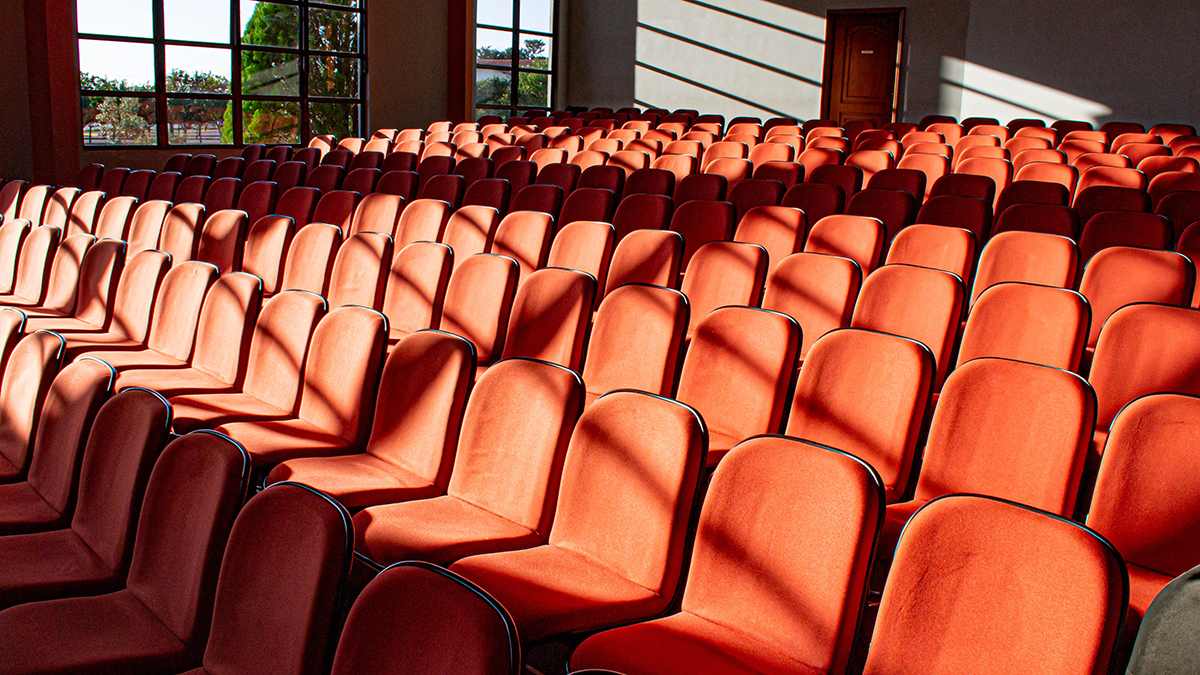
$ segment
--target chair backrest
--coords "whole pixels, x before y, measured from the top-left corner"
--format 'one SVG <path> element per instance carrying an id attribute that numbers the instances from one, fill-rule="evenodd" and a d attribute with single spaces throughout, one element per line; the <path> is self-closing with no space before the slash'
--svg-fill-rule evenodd
<path id="1" fill-rule="evenodd" d="M 105 202 L 105 194 L 97 191 L 83 192 L 72 206 L 66 223 L 63 228 L 64 234 L 84 232 L 89 233 L 94 231 L 95 224 Z"/>
<path id="2" fill-rule="evenodd" d="M 490 252 L 510 257 L 517 261 L 520 268 L 519 283 L 523 283 L 535 270 L 545 267 L 554 234 L 554 219 L 550 214 L 534 212 L 513 212 L 504 217 L 497 228 Z"/>
<path id="3" fill-rule="evenodd" d="M 65 237 L 54 252 L 54 258 L 50 268 L 42 307 L 64 314 L 72 314 L 77 303 L 77 294 L 83 261 L 87 253 L 96 242 L 95 237 L 89 234 L 79 234 Z M 27 241 L 26 245 L 31 246 L 32 242 Z"/>
<path id="4" fill-rule="evenodd" d="M 793 319 L 780 313 L 748 307 L 721 307 L 705 316 L 693 333 L 680 376 L 677 399 L 695 408 L 703 417 L 709 429 L 709 466 L 714 465 L 729 448 L 751 436 L 780 432 L 786 407 L 786 398 L 795 374 L 800 343 L 800 327 Z"/>
<path id="5" fill-rule="evenodd" d="M 63 367 L 55 377 L 46 395 L 37 423 L 37 431 L 27 478 L 28 485 L 59 515 L 53 524 L 63 528 L 69 524 L 78 487 L 79 469 L 87 439 L 97 413 L 113 392 L 114 370 L 104 362 L 87 356 Z"/>
<path id="6" fill-rule="evenodd" d="M 200 235 L 196 258 L 216 265 L 222 274 L 238 271 L 243 255 L 249 220 L 246 212 L 241 210 L 228 209 L 216 212 L 206 219 Z"/>
<path id="7" fill-rule="evenodd" d="M 1066 207 L 1070 202 L 1070 193 L 1067 187 L 1058 183 L 1044 182 L 1033 180 L 1016 180 L 1007 187 L 997 201 L 996 212 L 997 220 L 993 222 L 998 225 L 998 217 L 1011 207 L 1022 204 L 1049 205 L 1060 207 Z M 993 227 L 993 232 L 998 231 Z"/>
<path id="8" fill-rule="evenodd" d="M 1158 304 L 1134 304 L 1117 310 L 1108 319 L 1097 343 L 1089 378 L 1098 398 L 1097 430 L 1107 429 L 1123 406 L 1140 396 L 1161 391 L 1200 396 L 1200 311 Z"/>
<path id="9" fill-rule="evenodd" d="M 261 218 L 274 212 L 278 189 L 277 183 L 269 181 L 259 181 L 252 183 L 247 183 L 240 195 L 237 202 L 237 209 L 246 212 L 248 216 L 248 221 L 251 225 L 255 223 Z"/>
<path id="10" fill-rule="evenodd" d="M 775 269 L 786 257 L 804 250 L 804 236 L 808 231 L 808 223 L 803 210 L 790 207 L 773 207 L 773 205 L 764 205 L 749 210 L 739 219 L 737 233 L 733 235 L 733 239 L 748 244 L 757 244 L 767 251 L 769 269 Z"/>
<path id="11" fill-rule="evenodd" d="M 851 657 L 873 549 L 882 518 L 883 493 L 877 474 L 861 460 L 845 453 L 780 436 L 752 439 L 735 448 L 716 469 L 702 508 L 687 583 L 682 600 L 682 611 L 720 626 L 737 626 L 740 634 L 752 636 L 755 644 L 785 645 L 790 657 L 820 672 L 843 672 Z M 586 641 L 571 661 L 586 660 Z M 752 522 L 743 517 L 745 508 L 761 515 Z M 835 523 L 827 514 L 840 513 Z M 810 480 L 813 475 L 823 475 L 822 481 Z"/>
<path id="12" fill-rule="evenodd" d="M 279 198 L 276 205 L 276 214 L 291 217 L 295 222 L 297 228 L 302 228 L 311 222 L 315 207 L 320 198 L 320 192 L 313 188 L 301 187 L 295 187 L 285 191 L 281 185 Z"/>
<path id="13" fill-rule="evenodd" d="M 173 266 L 162 279 L 154 305 L 149 334 L 146 344 L 150 348 L 179 360 L 188 360 L 192 354 L 198 321 L 207 292 L 219 276 L 219 270 L 211 264 L 199 261 L 190 261 Z"/>
<path id="14" fill-rule="evenodd" d="M 915 222 L 962 229 L 970 232 L 976 241 L 983 241 L 988 236 L 992 222 L 992 206 L 983 200 L 955 195 L 940 195 L 931 198 L 922 206 L 916 215 Z"/>
<path id="15" fill-rule="evenodd" d="M 491 252 L 493 243 L 501 220 L 499 212 L 494 208 L 483 206 L 467 206 L 459 209 L 450 217 L 441 241 L 453 249 L 455 269 L 474 254 Z"/>
<path id="16" fill-rule="evenodd" d="M 336 226 L 341 230 L 344 237 L 348 237 L 352 219 L 361 196 L 356 192 L 336 191 L 325 192 L 317 204 L 310 222 L 326 223 Z"/>
<path id="17" fill-rule="evenodd" d="M 917 213 L 916 202 L 911 194 L 903 191 L 872 188 L 867 188 L 853 195 L 846 204 L 846 215 L 876 218 L 885 226 L 885 249 L 901 230 L 913 223 Z"/>
<path id="18" fill-rule="evenodd" d="M 801 361 L 816 341 L 829 332 L 849 325 L 862 281 L 862 271 L 853 260 L 837 256 L 803 252 L 790 255 L 776 265 L 767 279 L 762 308 L 790 315 L 802 328 L 802 341 L 799 354 Z"/>
<path id="19" fill-rule="evenodd" d="M 1151 212 L 1151 206 L 1150 197 L 1145 190 L 1107 185 L 1098 185 L 1079 191 L 1076 195 L 1073 205 L 1079 216 L 1081 222 L 1085 223 L 1098 212 L 1109 211 Z"/>
<path id="20" fill-rule="evenodd" d="M 515 625 L 506 610 L 482 589 L 456 574 L 432 564 L 410 561 L 391 565 L 372 580 L 351 607 L 338 644 L 332 672 L 336 675 L 392 675 L 398 667 L 409 673 L 455 672 L 464 675 L 518 675 L 521 668 L 521 652 Z M 396 620 L 396 607 L 406 607 L 404 617 Z M 457 642 L 454 650 L 443 649 L 448 639 Z"/>
<path id="21" fill-rule="evenodd" d="M 147 481 L 157 459 L 170 439 L 171 409 L 166 400 L 151 390 L 133 387 L 113 396 L 100 408 L 89 431 L 80 470 L 76 504 L 70 527 L 109 573 L 121 578 L 130 563 L 137 521 Z"/>
<path id="22" fill-rule="evenodd" d="M 608 190 L 596 188 L 578 188 L 565 199 L 558 222 L 560 227 L 579 220 L 592 221 L 612 222 L 616 201 L 615 195 Z"/>
<path id="23" fill-rule="evenodd" d="M 1126 305 L 1137 303 L 1162 303 L 1180 306 L 1189 306 L 1192 297 L 1196 276 L 1195 267 L 1189 259 L 1177 253 L 1119 246 L 1102 249 L 1087 263 L 1078 289 L 1090 302 L 1093 312 L 1092 326 L 1089 332 L 1088 347 L 1094 347 L 1104 324 L 1113 312 Z"/>
<path id="24" fill-rule="evenodd" d="M 829 184 L 839 187 L 848 199 L 862 189 L 863 183 L 863 173 L 861 167 L 848 166 L 837 164 L 826 164 L 808 168 L 808 182 Z M 802 154 L 801 161 L 805 158 Z"/>
<path id="25" fill-rule="evenodd" d="M 958 359 L 959 365 L 980 357 L 1007 358 L 1077 372 L 1086 344 L 1091 318 L 1091 307 L 1083 296 L 1071 290 L 1027 283 L 1006 283 L 994 284 L 980 293 L 968 316 L 961 340 Z"/>
<path id="26" fill-rule="evenodd" d="M 55 189 L 52 185 L 34 185 L 29 187 L 21 201 L 20 207 L 16 214 L 17 218 L 28 219 L 33 227 L 41 225 L 44 212 Z"/>
<path id="27" fill-rule="evenodd" d="M 316 222 L 298 229 L 288 251 L 279 288 L 283 290 L 295 289 L 308 291 L 323 296 L 328 292 L 332 267 L 343 240 L 341 229 L 334 225 Z"/>
<path id="28" fill-rule="evenodd" d="M 600 305 L 593 323 L 583 375 L 588 406 L 604 393 L 620 389 L 632 389 L 666 397 L 673 397 L 680 364 L 680 357 L 689 317 L 689 308 L 686 296 L 675 290 L 641 284 L 629 284 L 614 290 Z"/>
<path id="29" fill-rule="evenodd" d="M 620 167 L 601 165 L 595 165 L 584 168 L 576 188 L 596 188 L 609 189 L 615 194 L 622 194 L 625 181 L 625 173 Z M 580 155 L 575 158 L 579 159 Z"/>
<path id="30" fill-rule="evenodd" d="M 601 397 L 580 416 L 565 456 L 554 523 L 549 536 L 549 545 L 581 556 L 655 594 L 664 609 L 673 597 L 682 573 L 688 529 L 705 464 L 706 440 L 704 421 L 687 405 L 641 392 L 617 391 Z M 599 518 L 611 525 L 604 528 L 595 527 Z"/>
<path id="31" fill-rule="evenodd" d="M 1079 238 L 1081 258 L 1086 263 L 1099 251 L 1110 246 L 1125 246 L 1159 250 L 1166 250 L 1171 248 L 1173 240 L 1173 229 L 1171 221 L 1162 215 L 1121 211 L 1105 211 L 1097 214 L 1087 221 Z"/>
<path id="32" fill-rule="evenodd" d="M 97 218 L 90 228 L 85 228 L 83 223 L 69 223 L 67 229 L 68 235 L 83 232 L 92 233 L 99 239 L 105 238 L 125 240 L 129 239 L 131 218 L 134 218 L 135 208 L 139 205 L 134 197 L 115 197 L 106 201 Z"/>
<path id="33" fill-rule="evenodd" d="M 28 220 L 14 218 L 3 222 L 0 226 L 0 292 L 9 293 L 14 291 L 14 284 L 20 273 L 18 264 L 27 238 L 31 230 L 31 226 Z"/>
<path id="34" fill-rule="evenodd" d="M 24 193 L 28 185 L 25 181 L 17 180 L 10 180 L 4 184 L 0 191 L 0 216 L 5 220 L 10 220 L 17 217 L 18 211 L 20 207 L 21 197 Z"/>
<path id="35" fill-rule="evenodd" d="M 808 222 L 812 224 L 827 216 L 839 214 L 843 212 L 845 204 L 845 195 L 841 188 L 835 185 L 808 182 L 798 184 L 787 191 L 781 203 L 782 206 L 799 208 L 805 212 Z"/>
<path id="36" fill-rule="evenodd" d="M 679 233 L 683 237 L 684 247 L 681 267 L 685 270 L 696 250 L 705 244 L 714 241 L 727 241 L 733 238 L 734 228 L 737 222 L 736 209 L 731 203 L 722 201 L 708 201 L 692 200 L 679 205 L 671 219 L 670 229 Z"/>
<path id="37" fill-rule="evenodd" d="M 204 205 L 193 203 L 183 203 L 172 207 L 164 219 L 159 237 L 158 249 L 171 254 L 173 266 L 195 259 L 201 234 L 201 229 L 205 219 L 206 211 Z"/>
<path id="38" fill-rule="evenodd" d="M 264 304 L 254 329 L 247 360 L 248 366 L 243 391 L 278 409 L 295 412 L 297 407 L 302 373 L 313 331 L 328 309 L 324 299 L 314 294 L 301 291 L 283 291 Z"/>
<path id="39" fill-rule="evenodd" d="M 0 432 L 6 441 L 0 445 L 1 473 L 9 482 L 20 480 L 28 471 L 31 453 L 35 445 L 39 418 L 52 383 L 59 371 L 64 357 L 64 339 L 57 334 L 47 331 L 37 331 L 24 337 L 13 347 L 0 382 Z"/>
<path id="40" fill-rule="evenodd" d="M 689 335 L 694 332 L 698 324 L 713 310 L 728 305 L 756 307 L 760 304 L 768 268 L 767 252 L 761 246 L 738 242 L 710 242 L 699 249 L 693 258 L 681 289 L 687 295 L 692 306 L 692 315 L 689 327 Z"/>
<path id="41" fill-rule="evenodd" d="M 271 295 L 280 290 L 285 260 L 295 234 L 295 220 L 286 216 L 270 215 L 262 218 L 251 226 L 247 236 L 241 261 L 241 270 L 259 277 L 262 281 L 264 294 Z"/>
<path id="42" fill-rule="evenodd" d="M 212 284 L 204 298 L 196 324 L 192 367 L 237 387 L 242 386 L 248 366 L 247 356 L 254 330 L 262 305 L 262 282 L 254 275 L 243 273 L 224 274 Z"/>
<path id="43" fill-rule="evenodd" d="M 56 263 L 61 234 L 57 228 L 34 228 L 24 240 L 20 248 L 20 256 L 15 262 L 16 275 L 11 288 L 14 295 L 34 303 L 40 303 L 47 299 L 47 307 L 51 304 L 46 296 L 50 283 L 59 281 L 50 279 L 51 266 Z M 24 221 L 17 219 L 0 226 L 0 233 L 7 227 L 23 231 L 26 227 Z M 92 235 L 82 235 L 84 242 L 90 241 Z M 63 271 L 69 276 L 70 270 L 64 266 Z M 63 281 L 70 283 L 74 280 L 69 278 Z"/>
<path id="44" fill-rule="evenodd" d="M 367 195 L 373 192 L 377 183 L 380 179 L 381 174 L 379 170 L 375 168 L 364 168 L 355 169 L 351 171 L 346 175 L 341 184 L 339 189 L 346 191 L 358 192 L 361 195 Z"/>
<path id="45" fill-rule="evenodd" d="M 334 306 L 319 322 L 312 334 L 305 363 L 298 415 L 300 419 L 350 442 L 355 449 L 365 448 L 370 433 L 381 369 L 386 354 L 388 330 L 386 318 L 376 310 L 355 306 Z"/>
<path id="46" fill-rule="evenodd" d="M 136 170 L 131 172 L 119 192 L 120 196 L 131 196 L 141 201 L 146 199 L 148 191 L 157 175 L 154 170 L 142 169 L 144 170 Z"/>
<path id="47" fill-rule="evenodd" d="M 447 245 L 431 242 L 415 242 L 395 252 L 391 261 L 382 308 L 384 315 L 388 318 L 390 334 L 393 339 L 398 339 L 418 330 L 434 328 L 440 324 L 443 305 L 451 272 L 453 252 Z"/>
<path id="48" fill-rule="evenodd" d="M 597 281 L 598 289 L 608 290 L 607 279 L 614 252 L 615 240 L 615 231 L 610 223 L 579 221 L 560 228 L 553 241 L 545 266 L 579 270 L 591 274 Z"/>
<path id="49" fill-rule="evenodd" d="M 123 336 L 135 342 L 143 342 L 147 339 L 152 312 L 160 285 L 170 268 L 170 256 L 162 251 L 144 251 L 131 257 L 122 271 L 113 296 L 110 332 Z"/>
<path id="50" fill-rule="evenodd" d="M 868 181 L 866 187 L 871 188 L 901 190 L 913 195 L 915 201 L 919 205 L 925 200 L 926 186 L 929 182 L 926 173 L 918 169 L 912 168 L 891 168 L 875 172 Z"/>
<path id="51" fill-rule="evenodd" d="M 900 500 L 908 487 L 921 430 L 930 401 L 935 365 L 932 353 L 925 346 L 914 340 L 867 330 L 845 329 L 833 331 L 816 340 L 806 358 L 797 381 L 786 433 L 792 437 L 845 451 L 870 464 L 879 473 L 889 503 Z"/>
<path id="52" fill-rule="evenodd" d="M 948 377 L 933 415 L 914 498 L 923 502 L 949 493 L 969 493 L 998 497 L 1067 517 L 1073 513 L 1084 465 L 1095 425 L 1096 396 L 1086 381 L 1069 371 L 1010 360 L 984 358 L 964 363 Z M 1056 401 L 1053 406 L 1044 405 L 1046 401 Z"/>
<path id="53" fill-rule="evenodd" d="M 406 205 L 396 225 L 394 238 L 396 246 L 401 248 L 416 241 L 441 241 L 452 213 L 451 205 L 443 201 L 428 199 L 417 199 Z"/>
<path id="54" fill-rule="evenodd" d="M 1196 473 L 1186 468 L 1194 465 L 1194 441 L 1198 434 L 1196 414 L 1200 400 L 1192 396 L 1163 393 L 1140 397 L 1127 404 L 1113 422 L 1105 447 L 1086 524 L 1113 544 L 1127 563 L 1164 577 L 1177 577 L 1200 563 L 1200 548 L 1197 544 L 1194 506 L 1200 490 Z"/>
<path id="55" fill-rule="evenodd" d="M 471 504 L 544 536 L 549 536 L 555 509 L 564 456 L 583 403 L 583 386 L 578 376 L 566 368 L 527 359 L 503 360 L 487 370 L 474 386 L 467 404 L 447 494 Z"/>
<path id="56" fill-rule="evenodd" d="M 678 181 L 673 197 L 674 202 L 681 205 L 691 200 L 722 201 L 726 197 L 728 182 L 725 176 L 717 174 L 692 174 Z"/>
<path id="57" fill-rule="evenodd" d="M 1080 221 L 1076 210 L 1063 206 L 1033 203 L 1011 205 L 998 215 L 993 230 L 993 236 L 1006 232 L 1019 231 L 1050 234 L 1074 240 L 1078 240 L 1080 229 Z"/>
<path id="58" fill-rule="evenodd" d="M 210 672 L 227 668 L 239 672 L 286 672 L 301 675 L 316 675 L 324 670 L 337 622 L 333 618 L 351 565 L 353 538 L 349 514 L 332 499 L 303 485 L 282 483 L 267 488 L 250 499 L 237 516 L 229 536 L 216 589 L 211 629 L 202 663 Z M 269 630 L 273 637 L 267 645 L 261 641 L 262 630 Z M 291 526 L 279 527 L 285 517 Z"/>
<path id="59" fill-rule="evenodd" d="M 674 208 L 672 199 L 667 196 L 655 194 L 632 194 L 623 199 L 617 207 L 611 221 L 615 229 L 618 244 L 631 232 L 644 229 L 657 230 L 667 229 L 670 225 Z M 563 219 L 565 223 L 567 215 L 564 207 Z"/>
<path id="60" fill-rule="evenodd" d="M 839 256 L 853 260 L 860 268 L 864 275 L 869 275 L 880 264 L 885 241 L 886 232 L 882 221 L 872 217 L 845 215 L 831 215 L 816 221 L 810 228 L 804 248 L 805 252 Z"/>
<path id="61" fill-rule="evenodd" d="M 76 299 L 74 317 L 98 327 L 107 328 L 112 314 L 112 302 L 125 259 L 125 242 L 116 240 L 101 240 L 89 248 L 83 259 L 79 273 L 79 285 L 75 295 Z"/>
<path id="62" fill-rule="evenodd" d="M 229 533 L 247 490 L 250 474 L 250 458 L 241 445 L 216 432 L 200 431 L 176 439 L 163 450 L 150 473 L 141 507 L 126 588 L 165 627 L 191 649 L 196 649 L 208 636 L 221 559 Z"/>
<path id="63" fill-rule="evenodd" d="M 40 223 L 31 223 L 35 226 L 40 225 L 54 226 L 62 229 L 66 228 L 75 202 L 80 194 L 80 190 L 72 187 L 65 187 L 54 191 L 47 201 L 42 218 Z"/>
<path id="64" fill-rule="evenodd" d="M 578 372 L 582 363 L 585 337 L 590 323 L 596 288 L 596 280 L 586 273 L 575 270 L 548 268 L 533 273 L 518 289 L 513 303 L 501 358 L 523 357 L 535 359 L 563 366 Z"/>
<path id="65" fill-rule="evenodd" d="M 917 340 L 930 349 L 936 358 L 937 372 L 934 382 L 935 391 L 939 389 L 948 371 L 954 343 L 963 309 L 965 290 L 961 279 L 949 272 L 908 265 L 887 265 L 867 276 L 861 288 L 851 322 L 852 327 L 876 330 Z"/>
<path id="66" fill-rule="evenodd" d="M 645 194 L 652 195 L 660 195 L 669 197 L 673 194 L 676 178 L 675 174 L 665 169 L 645 168 L 633 172 L 627 176 L 621 198 L 627 198 L 633 195 Z"/>
<path id="67" fill-rule="evenodd" d="M 905 264 L 938 269 L 952 273 L 964 281 L 964 288 L 969 287 L 975 267 L 977 237 L 968 229 L 931 224 L 916 224 L 901 230 L 892 243 L 886 259 L 887 264 Z"/>
<path id="68" fill-rule="evenodd" d="M 378 310 L 382 307 L 393 251 L 391 236 L 375 232 L 361 232 L 346 239 L 339 249 L 330 276 L 328 298 L 331 309 L 351 304 Z"/>
<path id="69" fill-rule="evenodd" d="M 866 675 L 905 673 L 919 672 L 1043 672 L 1102 675 L 1108 671 L 1115 639 L 1123 617 L 1128 585 L 1120 557 L 1108 542 L 1078 524 L 1006 502 L 981 497 L 956 495 L 932 502 L 911 518 L 901 538 L 883 595 L 864 671 Z M 1001 591 L 988 586 L 1000 569 L 1012 583 L 1011 590 Z M 1036 599 L 1016 589 L 1037 586 Z M 1010 630 L 1017 620 L 1024 626 L 1018 634 Z"/>
<path id="70" fill-rule="evenodd" d="M 465 261 L 452 273 L 447 288 L 439 329 L 469 339 L 476 349 L 477 362 L 481 365 L 489 365 L 499 358 L 504 348 L 510 314 L 517 289 L 519 266 L 510 258 L 489 254 L 475 254 Z"/>

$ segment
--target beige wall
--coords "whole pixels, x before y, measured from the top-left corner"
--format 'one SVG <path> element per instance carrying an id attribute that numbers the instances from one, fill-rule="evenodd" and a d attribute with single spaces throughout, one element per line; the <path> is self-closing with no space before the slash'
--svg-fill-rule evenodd
<path id="1" fill-rule="evenodd" d="M 370 19 L 368 40 L 369 70 L 367 129 L 387 128 L 426 127 L 429 123 L 446 118 L 447 4 L 445 0 L 369 0 Z"/>
<path id="2" fill-rule="evenodd" d="M 23 2 L 16 0 L 5 0 L 0 3 L 0 57 L 5 65 L 0 70 L 0 178 L 25 178 L 32 173 L 32 164 L 29 95 L 27 76 Z"/>

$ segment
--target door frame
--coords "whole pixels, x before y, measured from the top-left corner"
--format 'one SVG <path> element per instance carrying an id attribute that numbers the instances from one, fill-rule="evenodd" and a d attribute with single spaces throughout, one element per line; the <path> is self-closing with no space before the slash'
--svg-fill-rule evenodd
<path id="1" fill-rule="evenodd" d="M 829 9 L 826 13 L 826 31 L 821 103 L 821 119 L 829 119 L 830 113 L 834 43 L 836 35 L 835 19 L 840 16 L 849 16 L 869 14 L 893 14 L 898 15 L 897 52 L 896 59 L 896 74 L 893 85 L 894 89 L 892 101 L 892 121 L 898 121 L 900 117 L 900 103 L 905 84 L 906 47 L 905 38 L 906 8 L 902 7 L 881 7 L 875 8 L 841 9 Z"/>

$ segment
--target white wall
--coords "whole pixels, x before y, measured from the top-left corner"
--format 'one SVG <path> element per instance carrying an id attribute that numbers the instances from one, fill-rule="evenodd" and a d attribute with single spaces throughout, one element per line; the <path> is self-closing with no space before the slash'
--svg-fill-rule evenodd
<path id="1" fill-rule="evenodd" d="M 776 110 L 807 119 L 819 115 L 820 86 L 823 69 L 824 16 L 828 9 L 906 8 L 902 118 L 914 121 L 927 114 L 990 115 L 1005 119 L 1030 116 L 1091 119 L 1099 123 L 1122 118 L 1150 125 L 1161 120 L 1200 123 L 1200 62 L 1193 35 L 1200 22 L 1200 4 L 1194 0 L 911 0 L 907 2 L 880 0 L 614 0 L 610 2 L 577 2 L 571 5 L 566 36 L 569 62 L 566 105 L 625 106 L 636 102 L 667 108 L 691 107 L 714 112 L 771 116 Z"/>

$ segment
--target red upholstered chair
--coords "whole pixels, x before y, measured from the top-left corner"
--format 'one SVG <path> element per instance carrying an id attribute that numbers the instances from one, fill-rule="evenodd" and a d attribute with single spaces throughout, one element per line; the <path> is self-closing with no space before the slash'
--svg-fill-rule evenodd
<path id="1" fill-rule="evenodd" d="M 1078 371 L 1087 340 L 1087 334 L 1091 319 L 1091 309 L 1085 298 L 1075 291 L 1027 283 L 1006 282 L 992 285 L 982 292 L 972 307 L 963 330 L 958 356 L 959 366 L 973 359 L 986 357 L 1003 358 L 1048 366 L 1074 372 Z"/>
<path id="2" fill-rule="evenodd" d="M 815 341 L 801 369 L 787 425 L 787 435 L 825 446 L 841 448 L 871 465 L 881 477 L 887 503 L 900 502 L 908 489 L 921 431 L 930 402 L 933 378 L 936 370 L 933 355 L 925 346 L 913 340 L 879 332 L 856 329 L 833 330 Z"/>
<path id="3" fill-rule="evenodd" d="M 693 332 L 680 377 L 677 399 L 692 406 L 703 416 L 709 431 L 708 467 L 715 466 L 731 448 L 745 439 L 761 434 L 778 433 L 782 428 L 786 407 L 786 396 L 795 376 L 800 338 L 800 327 L 790 316 L 750 307 L 725 306 L 710 312 Z"/>
<path id="4" fill-rule="evenodd" d="M 784 437 L 761 437 L 741 443 L 717 467 L 700 515 L 695 547 L 679 611 L 658 619 L 603 631 L 584 640 L 571 656 L 571 668 L 604 668 L 636 673 L 701 672 L 720 663 L 747 672 L 793 672 L 800 663 L 816 672 L 843 672 L 851 657 L 872 549 L 878 531 L 883 492 L 877 474 L 861 460 L 841 452 Z M 475 572 L 471 559 L 459 565 L 468 576 Z M 486 581 L 503 582 L 489 567 Z M 760 515 L 752 521 L 743 517 L 746 508 Z M 840 514 L 836 520 L 827 517 L 832 511 Z"/>
<path id="5" fill-rule="evenodd" d="M 509 318 L 519 279 L 519 265 L 511 258 L 490 254 L 477 254 L 460 264 L 451 276 L 446 292 L 439 329 L 468 339 L 474 345 L 478 366 L 489 366 L 499 358 L 503 349 Z"/>
<path id="6" fill-rule="evenodd" d="M 949 272 L 963 280 L 965 288 L 970 286 L 975 267 L 977 247 L 975 235 L 966 229 L 927 224 L 916 224 L 902 230 L 893 242 L 886 259 L 887 265 L 900 264 L 914 265 Z"/>
<path id="7" fill-rule="evenodd" d="M 354 515 L 356 551 L 371 562 L 385 565 L 395 561 L 421 559 L 445 566 L 463 557 L 480 553 L 520 549 L 544 544 L 552 528 L 564 455 L 583 404 L 583 385 L 576 374 L 562 367 L 525 359 L 502 360 L 480 377 L 467 401 L 446 493 L 426 498 L 368 507 Z"/>
<path id="8" fill-rule="evenodd" d="M 577 372 L 581 370 L 585 339 L 591 319 L 591 310 L 595 306 L 596 280 L 586 273 L 575 270 L 548 268 L 533 273 L 518 289 L 513 302 L 501 359 L 529 358 L 565 367 Z"/>
<path id="9" fill-rule="evenodd" d="M 805 252 L 839 256 L 847 258 L 855 262 L 865 275 L 870 274 L 880 265 L 885 239 L 885 230 L 882 222 L 875 218 L 846 215 L 833 215 L 824 217 L 811 226 L 804 247 Z"/>
<path id="10" fill-rule="evenodd" d="M 666 397 L 674 396 L 680 356 L 687 327 L 689 311 L 686 298 L 679 291 L 643 284 L 627 284 L 611 292 L 600 305 L 596 315 L 589 342 L 588 357 L 582 374 L 587 387 L 585 404 L 589 406 L 603 394 L 620 389 L 632 389 Z"/>
<path id="11" fill-rule="evenodd" d="M 680 403 L 638 392 L 618 391 L 599 398 L 581 417 L 565 453 L 555 518 L 547 540 L 532 548 L 472 556 L 455 563 L 450 569 L 481 585 L 511 612 L 522 640 L 530 643 L 557 634 L 593 630 L 656 616 L 667 608 L 676 592 L 682 573 L 686 535 L 697 494 L 705 453 L 704 425 L 696 411 Z"/>
<path id="12" fill-rule="evenodd" d="M 939 195 L 929 199 L 916 214 L 915 222 L 962 229 L 970 232 L 977 241 L 985 241 L 990 232 L 992 223 L 992 205 L 984 200 L 956 195 Z"/>
<path id="13" fill-rule="evenodd" d="M 1189 305 L 1194 289 L 1196 273 L 1194 266 L 1188 258 L 1177 253 L 1113 245 L 1098 252 L 1087 263 L 1078 289 L 1091 302 L 1093 319 L 1088 342 L 1088 348 L 1095 348 L 1103 325 L 1114 312 L 1128 304 L 1153 302 L 1185 307 Z"/>
<path id="14" fill-rule="evenodd" d="M 476 585 L 438 566 L 408 560 L 389 567 L 370 582 L 351 608 L 339 641 L 332 671 L 334 675 L 395 675 L 397 667 L 410 674 L 454 671 L 463 675 L 517 675 L 521 670 L 521 652 L 513 620 L 498 602 Z M 456 643 L 455 650 L 443 649 L 449 639 Z M 401 619 L 396 616 L 396 607 L 405 607 Z"/>
<path id="15" fill-rule="evenodd" d="M 905 675 L 921 672 L 955 673 L 972 669 L 1100 675 L 1108 672 L 1115 638 L 1121 623 L 1128 586 L 1119 554 L 1104 539 L 1075 523 L 1000 500 L 958 495 L 937 500 L 917 513 L 905 531 L 884 591 L 864 670 L 865 675 Z M 1000 568 L 1017 584 L 1036 584 L 1039 590 L 1037 601 L 1019 592 L 997 592 L 989 586 Z M 1016 636 L 1007 629 L 1019 620 L 1025 628 Z"/>
<path id="16" fill-rule="evenodd" d="M 599 222 L 579 221 L 561 228 L 555 236 L 550 249 L 545 266 L 580 270 L 592 275 L 597 281 L 597 288 L 605 292 L 608 290 L 607 281 L 615 245 L 615 232 L 611 224 Z M 601 298 L 604 292 L 599 292 L 596 297 Z M 654 236 L 653 232 L 646 232 L 649 236 Z M 678 265 L 676 265 L 676 279 L 678 275 Z M 678 247 L 682 250 L 682 241 Z"/>

